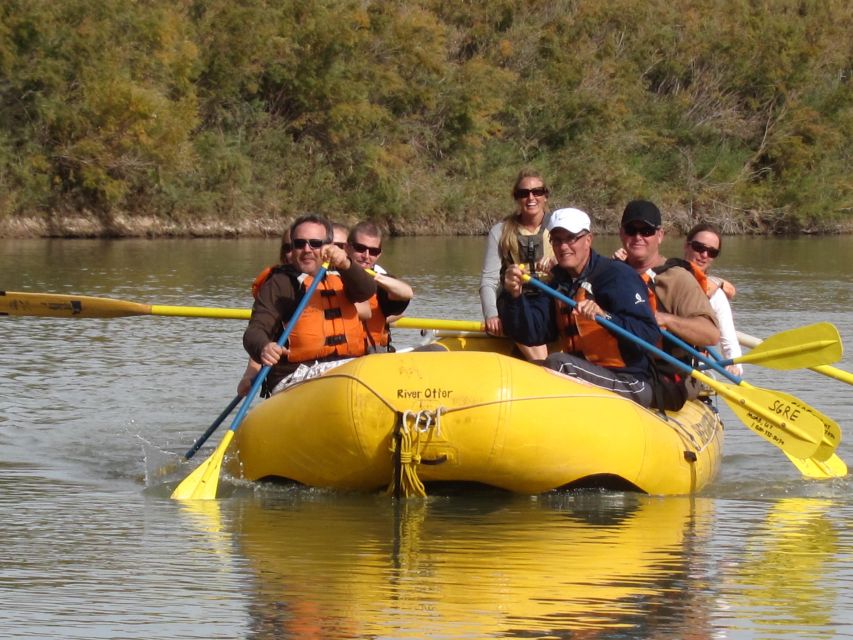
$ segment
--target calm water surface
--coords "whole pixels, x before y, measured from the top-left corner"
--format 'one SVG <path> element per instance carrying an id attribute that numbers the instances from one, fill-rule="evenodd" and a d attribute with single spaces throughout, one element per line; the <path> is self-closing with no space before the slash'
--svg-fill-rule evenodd
<path id="1" fill-rule="evenodd" d="M 229 495 L 212 503 L 184 504 L 168 499 L 171 485 L 153 472 L 176 460 L 231 399 L 247 358 L 240 345 L 243 322 L 223 320 L 140 317 L 84 320 L 0 318 L 0 570 L 0 637 L 20 638 L 853 638 L 853 503 L 850 480 L 804 482 L 780 452 L 744 428 L 723 404 L 727 433 L 722 475 L 699 496 L 667 498 L 615 493 L 440 497 L 395 504 L 383 497 L 231 484 Z M 251 279 L 278 253 L 275 240 L 0 241 L 0 289 L 85 294 L 149 303 L 208 306 L 249 306 Z M 844 339 L 853 345 L 853 237 L 792 239 L 726 238 L 718 270 L 739 285 L 734 307 L 739 330 L 760 336 L 822 320 L 836 323 Z M 480 320 L 477 286 L 484 238 L 419 238 L 388 241 L 382 263 L 415 285 L 411 316 Z M 755 385 L 790 392 L 835 418 L 847 434 L 838 453 L 853 464 L 853 395 L 848 385 L 807 371 L 779 372 L 749 366 L 746 377 Z M 418 343 L 418 332 L 396 331 L 395 340 L 401 347 Z M 603 236 L 596 245 L 608 252 L 618 240 Z M 196 459 L 203 460 L 218 440 L 217 435 Z M 853 371 L 849 354 L 836 366 Z M 679 254 L 677 241 L 670 242 L 668 254 Z"/>

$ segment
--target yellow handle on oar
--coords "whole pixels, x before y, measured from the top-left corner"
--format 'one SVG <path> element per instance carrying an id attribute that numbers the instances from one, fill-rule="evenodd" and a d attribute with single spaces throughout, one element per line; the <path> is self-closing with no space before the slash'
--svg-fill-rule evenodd
<path id="1" fill-rule="evenodd" d="M 441 330 L 458 331 L 483 332 L 485 329 L 484 322 L 460 320 L 446 320 L 430 318 L 402 317 L 391 323 L 391 327 L 404 329 Z"/>

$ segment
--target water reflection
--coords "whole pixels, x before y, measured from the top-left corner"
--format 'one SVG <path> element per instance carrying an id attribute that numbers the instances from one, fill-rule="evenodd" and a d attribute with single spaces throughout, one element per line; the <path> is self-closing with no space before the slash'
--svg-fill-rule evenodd
<path id="1" fill-rule="evenodd" d="M 742 557 L 728 576 L 728 591 L 733 591 L 732 605 L 741 621 L 737 626 L 744 626 L 744 621 L 749 621 L 760 637 L 790 637 L 790 629 L 808 629 L 809 638 L 837 638 L 833 620 L 838 594 L 836 589 L 825 584 L 824 578 L 838 552 L 838 534 L 831 513 L 834 503 L 828 500 L 800 498 L 782 499 L 772 505 L 763 522 L 754 528 Z"/>
<path id="2" fill-rule="evenodd" d="M 230 521 L 237 553 L 248 565 L 253 592 L 249 597 L 251 638 L 459 637 L 662 637 L 710 637 L 708 626 L 710 601 L 705 590 L 687 587 L 696 550 L 706 541 L 713 515 L 713 501 L 691 498 L 654 499 L 635 496 L 588 494 L 562 494 L 532 499 L 499 495 L 476 499 L 434 498 L 391 504 L 384 498 L 335 495 L 304 491 L 268 492 L 255 500 L 240 500 Z"/>

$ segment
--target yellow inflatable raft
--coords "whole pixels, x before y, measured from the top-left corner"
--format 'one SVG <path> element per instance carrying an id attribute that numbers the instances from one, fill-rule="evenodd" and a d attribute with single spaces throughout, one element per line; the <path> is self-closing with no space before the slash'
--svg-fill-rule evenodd
<path id="1" fill-rule="evenodd" d="M 568 487 L 599 487 L 660 495 L 698 492 L 714 478 L 720 462 L 723 437 L 722 424 L 716 411 L 702 402 L 689 402 L 681 411 L 664 416 L 600 388 L 556 374 L 543 368 L 497 352 L 471 351 L 412 352 L 363 356 L 281 392 L 255 406 L 237 431 L 227 469 L 232 476 L 250 480 L 281 479 L 315 487 L 368 491 L 387 488 L 401 495 L 422 494 L 443 483 L 477 483 L 528 495 Z M 465 346 L 445 343 L 445 348 L 454 349 Z"/>

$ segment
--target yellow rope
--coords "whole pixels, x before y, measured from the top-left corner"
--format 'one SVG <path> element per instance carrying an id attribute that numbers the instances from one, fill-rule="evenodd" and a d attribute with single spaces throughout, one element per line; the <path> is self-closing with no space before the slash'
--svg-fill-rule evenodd
<path id="1" fill-rule="evenodd" d="M 440 409 L 434 417 L 429 411 L 414 412 L 406 411 L 400 415 L 399 441 L 400 451 L 397 450 L 398 437 L 392 438 L 390 449 L 393 460 L 398 454 L 401 466 L 400 491 L 404 497 L 416 496 L 421 497 L 426 497 L 426 490 L 417 473 L 417 468 L 421 462 L 421 451 L 428 438 L 421 439 L 422 434 L 428 434 L 435 420 L 435 430 L 439 429 Z M 395 487 L 395 472 L 392 471 L 392 480 L 386 492 L 393 495 Z M 408 423 L 411 418 L 411 429 Z"/>

